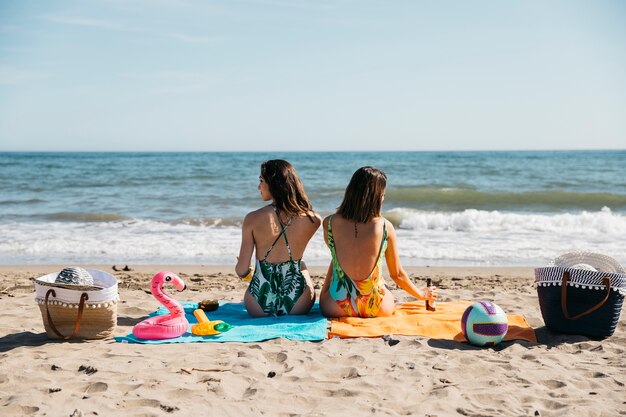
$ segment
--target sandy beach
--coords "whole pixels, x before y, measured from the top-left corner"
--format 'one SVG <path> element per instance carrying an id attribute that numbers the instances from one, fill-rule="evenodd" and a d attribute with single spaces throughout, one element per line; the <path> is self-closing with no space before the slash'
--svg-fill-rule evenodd
<path id="1" fill-rule="evenodd" d="M 626 416 L 626 319 L 623 313 L 614 336 L 598 342 L 585 337 L 556 334 L 544 328 L 533 282 L 533 268 L 513 267 L 409 268 L 410 276 L 423 283 L 429 276 L 440 289 L 441 301 L 492 300 L 510 314 L 523 314 L 536 331 L 538 344 L 522 341 L 504 342 L 493 348 L 478 348 L 464 343 L 394 335 L 389 338 L 328 339 L 321 342 L 300 342 L 278 339 L 257 343 L 197 343 L 166 345 L 117 344 L 113 339 L 63 342 L 47 339 L 35 300 L 33 278 L 62 269 L 58 266 L 21 266 L 0 266 L 0 300 L 4 319 L 0 325 L 0 416 L 44 415 L 61 416 L 243 415 L 316 416 L 372 415 L 449 416 Z M 112 265 L 91 266 L 117 276 L 121 300 L 118 306 L 118 325 L 114 335 L 127 335 L 132 326 L 158 307 L 158 303 L 145 291 L 153 274 L 164 269 L 180 274 L 190 288 L 177 298 L 194 301 L 212 297 L 225 301 L 241 301 L 246 285 L 235 277 L 230 266 L 129 266 L 130 271 L 113 271 Z M 315 267 L 310 269 L 319 291 L 325 268 Z M 412 298 L 391 285 L 398 303 Z"/>

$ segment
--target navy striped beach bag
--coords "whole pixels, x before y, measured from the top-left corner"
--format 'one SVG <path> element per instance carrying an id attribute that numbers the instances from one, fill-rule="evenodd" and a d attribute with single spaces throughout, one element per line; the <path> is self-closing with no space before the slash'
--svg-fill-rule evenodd
<path id="1" fill-rule="evenodd" d="M 547 267 L 535 269 L 535 280 L 541 311 L 546 327 L 561 333 L 582 335 L 592 338 L 603 338 L 613 335 L 617 325 L 626 293 L 626 274 L 617 261 L 605 255 L 586 252 L 567 253 L 557 258 Z"/>

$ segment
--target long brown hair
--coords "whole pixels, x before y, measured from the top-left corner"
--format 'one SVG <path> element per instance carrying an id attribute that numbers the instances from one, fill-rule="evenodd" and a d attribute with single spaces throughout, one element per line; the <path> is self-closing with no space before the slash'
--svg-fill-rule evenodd
<path id="1" fill-rule="evenodd" d="M 304 187 L 294 167 L 288 162 L 284 160 L 276 159 L 266 161 L 261 164 L 261 176 L 269 186 L 269 190 L 273 198 L 277 211 L 292 215 L 298 215 L 304 213 L 313 221 L 310 214 L 313 209 L 308 197 L 305 192 Z"/>
<path id="2" fill-rule="evenodd" d="M 387 176 L 383 171 L 373 167 L 367 166 L 358 169 L 353 175 L 346 189 L 343 201 L 337 211 L 341 216 L 348 220 L 362 223 L 366 223 L 373 218 L 381 215 L 383 197 L 386 189 Z"/>

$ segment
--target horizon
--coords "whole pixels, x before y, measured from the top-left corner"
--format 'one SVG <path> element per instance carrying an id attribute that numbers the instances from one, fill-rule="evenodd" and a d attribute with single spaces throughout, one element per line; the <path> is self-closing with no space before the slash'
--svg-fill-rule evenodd
<path id="1" fill-rule="evenodd" d="M 282 153 L 286 154 L 305 153 L 362 153 L 366 154 L 379 153 L 549 153 L 592 152 L 625 152 L 626 148 L 615 148 L 613 149 L 605 148 L 591 149 L 483 149 L 477 150 L 467 149 L 459 150 L 455 149 L 441 150 L 264 150 L 260 151 L 252 150 L 218 150 L 214 151 L 210 150 L 0 150 L 0 154 L 32 154 L 36 153 L 53 154 L 66 154 L 70 153 L 83 154 L 117 153 L 156 154 L 172 154 L 211 153 Z"/>
<path id="2" fill-rule="evenodd" d="M 0 151 L 31 152 L 350 152 L 354 150 L 373 152 L 459 152 L 584 150 L 626 150 L 626 3 L 603 0 L 594 2 L 553 0 L 539 3 L 448 2 L 431 4 L 397 1 L 391 6 L 372 0 L 355 3 L 346 0 L 277 2 L 272 0 L 208 1 L 123 1 L 97 0 L 87 3 L 68 0 L 46 3 L 27 0 L 0 4 Z"/>

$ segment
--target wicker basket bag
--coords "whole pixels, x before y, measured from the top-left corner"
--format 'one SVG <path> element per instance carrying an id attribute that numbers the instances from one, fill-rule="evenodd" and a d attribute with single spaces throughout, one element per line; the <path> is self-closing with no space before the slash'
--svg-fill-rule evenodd
<path id="1" fill-rule="evenodd" d="M 36 297 L 42 316 L 45 330 L 49 338 L 56 339 L 69 339 L 73 338 L 86 339 L 99 339 L 110 337 L 114 332 L 117 322 L 117 304 L 119 300 L 117 281 L 112 275 L 98 270 L 89 269 L 85 270 L 93 277 L 93 282 L 88 285 L 68 283 L 59 280 L 60 273 L 51 273 L 35 280 Z"/>
<path id="2" fill-rule="evenodd" d="M 559 256 L 547 267 L 535 269 L 535 279 L 541 311 L 546 327 L 561 333 L 583 335 L 594 338 L 602 338 L 610 336 L 614 333 L 619 319 L 624 298 L 626 294 L 626 275 L 620 264 L 612 258 L 601 254 L 586 252 L 575 252 Z"/>

